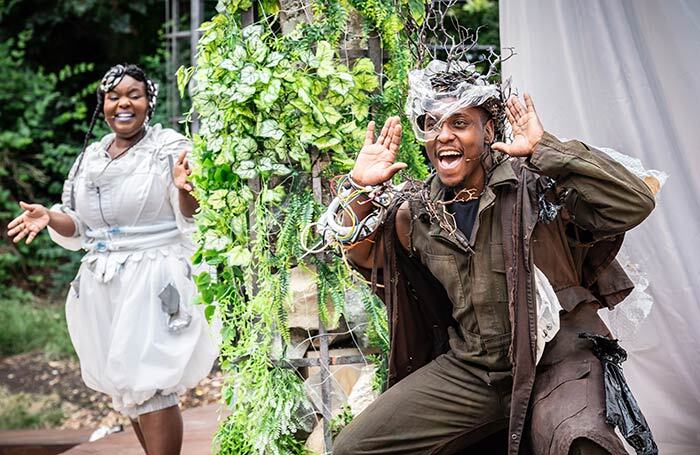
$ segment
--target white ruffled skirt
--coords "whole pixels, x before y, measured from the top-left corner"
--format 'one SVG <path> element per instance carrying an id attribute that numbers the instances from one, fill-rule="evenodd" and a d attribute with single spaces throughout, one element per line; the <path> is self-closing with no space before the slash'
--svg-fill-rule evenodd
<path id="1" fill-rule="evenodd" d="M 218 352 L 218 332 L 210 328 L 205 318 L 202 305 L 192 305 L 196 291 L 186 250 L 179 245 L 172 245 L 134 254 L 87 254 L 67 298 L 66 313 L 70 336 L 80 360 L 82 377 L 89 388 L 111 395 L 115 410 L 131 415 L 134 408 L 158 394 L 183 393 L 209 374 Z M 176 331 L 171 328 L 171 315 L 167 313 L 161 295 L 168 284 L 171 298 L 176 295 L 181 315 L 191 315 L 190 324 Z"/>

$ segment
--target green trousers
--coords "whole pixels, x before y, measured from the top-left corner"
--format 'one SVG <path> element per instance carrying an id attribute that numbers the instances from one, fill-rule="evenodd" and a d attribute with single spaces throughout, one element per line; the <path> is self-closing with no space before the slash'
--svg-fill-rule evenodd
<path id="1" fill-rule="evenodd" d="M 487 453 L 495 455 L 505 453 L 506 441 L 498 444 L 502 450 L 485 449 L 468 450 L 496 433 L 505 433 L 508 423 L 511 388 L 511 382 L 508 377 L 493 382 L 487 373 L 456 358 L 450 351 L 404 379 L 388 390 L 351 422 L 337 437 L 333 449 L 333 455 L 454 454 Z M 603 455 L 609 452 L 593 442 L 583 438 L 574 441 L 568 453 L 579 455 Z"/>

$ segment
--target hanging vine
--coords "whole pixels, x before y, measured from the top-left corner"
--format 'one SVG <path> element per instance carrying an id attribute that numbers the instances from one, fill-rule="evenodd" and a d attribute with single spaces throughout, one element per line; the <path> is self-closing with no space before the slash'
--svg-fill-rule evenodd
<path id="1" fill-rule="evenodd" d="M 320 316 L 328 321 L 339 318 L 344 310 L 346 290 L 354 284 L 349 270 L 339 257 L 304 257 L 300 233 L 321 211 L 311 192 L 311 170 L 316 163 L 324 179 L 349 171 L 364 139 L 364 129 L 374 108 L 378 122 L 401 111 L 411 57 L 403 45 L 400 15 L 406 7 L 416 12 L 421 1 L 341 0 L 312 0 L 314 20 L 283 36 L 274 31 L 279 7 L 269 0 L 259 6 L 267 15 L 258 23 L 242 28 L 238 17 L 253 4 L 245 0 L 220 1 L 214 19 L 202 25 L 197 67 L 178 71 L 178 84 L 182 92 L 191 79 L 193 108 L 200 117 L 200 130 L 194 135 L 195 193 L 201 208 L 197 221 L 195 264 L 208 264 L 216 273 L 202 273 L 195 278 L 208 317 L 219 313 L 223 323 L 220 364 L 225 374 L 223 400 L 231 413 L 223 420 L 215 439 L 220 454 L 303 454 L 303 443 L 294 438 L 298 425 L 298 414 L 305 399 L 302 382 L 295 371 L 279 367 L 270 360 L 273 339 L 277 333 L 288 339 L 287 314 L 291 297 L 289 292 L 290 268 L 300 265 L 316 271 Z M 366 32 L 378 31 L 389 58 L 385 61 L 383 91 L 377 95 L 380 83 L 371 60 L 362 57 L 348 67 L 335 53 L 353 7 L 366 19 Z M 376 298 L 365 288 L 362 299 L 369 317 L 369 338 L 386 353 L 388 346 L 386 312 Z M 411 137 L 404 137 L 400 154 L 414 176 L 422 177 L 426 171 L 420 148 Z"/>

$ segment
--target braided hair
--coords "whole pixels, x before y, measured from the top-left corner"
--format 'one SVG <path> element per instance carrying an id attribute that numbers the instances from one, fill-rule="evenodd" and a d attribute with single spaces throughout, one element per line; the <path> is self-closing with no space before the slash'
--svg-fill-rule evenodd
<path id="1" fill-rule="evenodd" d="M 104 100 L 106 93 L 114 89 L 121 81 L 127 75 L 145 84 L 148 107 L 144 125 L 147 125 L 155 110 L 158 93 L 158 84 L 149 79 L 141 68 L 134 64 L 119 64 L 112 67 L 104 74 L 96 91 L 97 103 L 88 128 L 79 157 L 77 166 L 71 178 L 74 180 L 80 169 L 84 156 L 86 150 L 98 117 L 103 114 Z M 70 201 L 71 209 L 75 210 L 74 183 L 71 188 Z"/>

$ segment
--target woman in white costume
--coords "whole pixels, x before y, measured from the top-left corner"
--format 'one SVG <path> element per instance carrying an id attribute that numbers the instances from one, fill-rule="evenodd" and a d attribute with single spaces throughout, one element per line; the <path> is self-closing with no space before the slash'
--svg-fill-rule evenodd
<path id="1" fill-rule="evenodd" d="M 106 73 L 98 89 L 98 103 L 86 139 L 86 145 L 98 114 L 102 113 L 112 132 L 84 149 L 71 170 L 64 186 L 62 203 L 49 209 L 37 204 L 19 203 L 24 212 L 9 224 L 8 233 L 17 242 L 25 238 L 28 244 L 47 225 L 52 239 L 65 248 L 88 250 L 67 297 L 66 312 L 69 332 L 81 364 L 82 376 L 87 386 L 110 395 L 115 409 L 129 416 L 142 446 L 148 455 L 181 453 L 182 422 L 177 396 L 195 385 L 208 374 L 217 355 L 217 344 L 209 329 L 201 308 L 191 305 L 196 291 L 191 269 L 193 215 L 198 205 L 191 193 L 193 186 L 186 180 L 191 173 L 186 155 L 192 143 L 174 130 L 148 125 L 157 98 L 157 87 L 136 65 L 117 65 Z"/>

